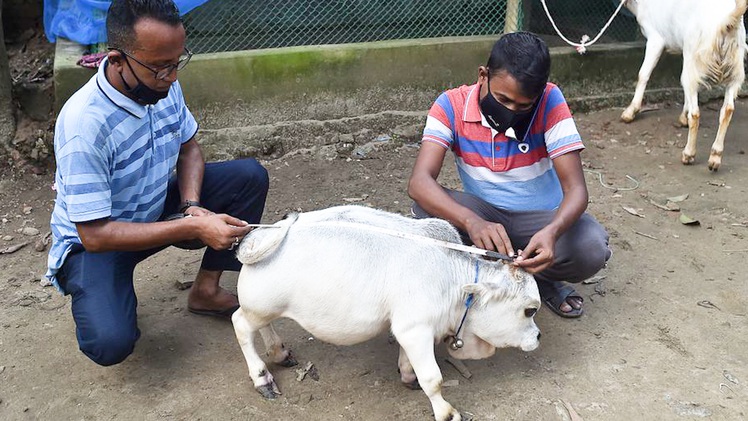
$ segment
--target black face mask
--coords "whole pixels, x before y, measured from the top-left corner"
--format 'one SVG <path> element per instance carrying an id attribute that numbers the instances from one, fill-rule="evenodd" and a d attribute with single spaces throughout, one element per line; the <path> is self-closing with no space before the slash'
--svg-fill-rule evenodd
<path id="1" fill-rule="evenodd" d="M 487 78 L 487 85 L 488 93 L 479 103 L 481 111 L 485 117 L 489 125 L 499 133 L 503 133 L 511 127 L 516 131 L 520 128 L 523 134 L 534 112 L 534 105 L 530 110 L 521 112 L 515 112 L 509 109 L 495 99 L 490 90 L 490 82 Z"/>
<path id="2" fill-rule="evenodd" d="M 138 77 L 126 57 L 125 60 L 133 75 L 136 79 L 138 83 L 134 88 L 131 88 L 124 78 L 120 72 L 120 74 L 126 91 L 138 102 L 142 104 L 152 105 L 157 103 L 160 100 L 168 96 L 168 90 L 164 91 L 158 91 L 151 88 L 144 84 Z"/>

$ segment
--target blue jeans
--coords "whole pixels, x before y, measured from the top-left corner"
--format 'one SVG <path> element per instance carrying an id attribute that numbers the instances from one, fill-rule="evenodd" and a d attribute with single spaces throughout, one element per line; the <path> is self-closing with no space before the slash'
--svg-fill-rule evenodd
<path id="1" fill-rule="evenodd" d="M 97 364 L 108 366 L 121 362 L 132 352 L 140 334 L 137 324 L 137 298 L 134 291 L 133 274 L 135 266 L 144 259 L 166 248 L 167 246 L 136 252 L 122 252 L 118 251 L 97 253 L 87 252 L 81 244 L 71 250 L 57 276 L 62 289 L 72 297 L 72 312 L 76 327 L 76 334 L 81 351 Z M 200 200 L 205 208 L 217 213 L 225 213 L 251 223 L 259 223 L 263 213 L 269 182 L 267 171 L 254 159 L 240 160 L 206 164 Z M 204 252 L 201 269 L 238 271 L 242 266 L 235 256 L 235 251 L 225 250 L 219 251 L 208 248 Z M 181 200 L 176 180 L 172 180 L 169 184 L 163 215 L 169 215 L 177 212 Z"/>

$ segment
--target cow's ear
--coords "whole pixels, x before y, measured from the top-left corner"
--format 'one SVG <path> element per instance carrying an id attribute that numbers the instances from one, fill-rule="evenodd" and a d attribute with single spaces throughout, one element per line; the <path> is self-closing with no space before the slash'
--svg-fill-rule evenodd
<path id="1" fill-rule="evenodd" d="M 486 288 L 484 284 L 466 284 L 462 286 L 462 288 L 465 293 L 472 294 L 478 296 L 482 295 L 486 293 Z"/>
<path id="2" fill-rule="evenodd" d="M 463 291 L 469 294 L 473 294 L 476 296 L 481 296 L 485 298 L 491 298 L 496 290 L 499 288 L 498 284 L 492 283 L 475 283 L 471 284 L 466 284 L 462 286 Z"/>

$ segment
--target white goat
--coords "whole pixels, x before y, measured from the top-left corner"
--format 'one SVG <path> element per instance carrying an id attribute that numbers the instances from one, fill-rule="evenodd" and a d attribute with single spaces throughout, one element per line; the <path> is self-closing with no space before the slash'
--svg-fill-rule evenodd
<path id="1" fill-rule="evenodd" d="M 623 122 L 631 122 L 640 109 L 646 84 L 664 49 L 675 52 L 683 51 L 683 66 L 681 81 L 684 91 L 684 107 L 679 119 L 680 124 L 689 128 L 687 144 L 682 152 L 682 164 L 691 164 L 695 157 L 700 114 L 698 102 L 699 85 L 708 86 L 714 84 L 725 86 L 724 102 L 720 112 L 718 133 L 712 146 L 708 164 L 710 170 L 717 171 L 721 164 L 725 135 L 734 111 L 734 101 L 745 78 L 744 61 L 746 46 L 746 35 L 742 17 L 746 9 L 746 0 L 627 0 L 626 7 L 635 14 L 642 32 L 647 39 L 645 57 L 639 73 L 635 94 L 631 103 L 621 115 Z"/>

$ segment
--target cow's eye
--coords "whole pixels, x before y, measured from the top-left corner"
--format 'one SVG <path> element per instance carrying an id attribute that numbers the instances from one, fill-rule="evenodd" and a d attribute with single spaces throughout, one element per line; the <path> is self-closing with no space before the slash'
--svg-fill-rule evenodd
<path id="1" fill-rule="evenodd" d="M 525 316 L 528 317 L 533 317 L 537 311 L 537 308 L 526 308 L 525 311 Z"/>

